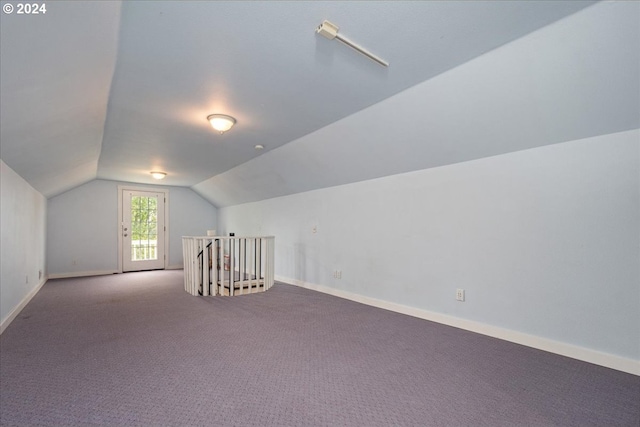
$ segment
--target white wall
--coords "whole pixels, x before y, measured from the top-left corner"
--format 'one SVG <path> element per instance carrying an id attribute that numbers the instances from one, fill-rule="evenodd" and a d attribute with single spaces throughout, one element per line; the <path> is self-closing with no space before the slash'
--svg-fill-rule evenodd
<path id="1" fill-rule="evenodd" d="M 640 360 L 640 201 L 639 130 L 635 130 L 559 144 L 461 163 L 219 209 L 219 230 L 224 233 L 276 235 L 276 274 L 293 284 L 316 285 L 474 322 L 620 357 L 631 362 Z M 466 289 L 467 302 L 455 302 L 455 288 Z M 334 279 L 333 270 L 342 270 L 342 279 Z"/>
<path id="2" fill-rule="evenodd" d="M 178 268 L 182 267 L 182 250 L 181 235 L 204 235 L 207 229 L 215 229 L 217 222 L 217 209 L 190 189 L 179 187 L 146 186 L 103 180 L 95 180 L 52 198 L 48 202 L 47 228 L 48 232 L 47 245 L 48 258 L 47 263 L 48 272 L 55 277 L 69 275 L 110 273 L 118 271 L 118 184 L 149 188 L 167 188 L 169 192 L 169 237 L 168 268 Z"/>
<path id="3" fill-rule="evenodd" d="M 192 190 L 187 188 L 171 188 L 170 193 L 170 239 L 171 243 L 169 251 L 170 266 L 183 266 L 182 243 L 182 236 L 206 235 L 206 231 L 217 228 L 218 213 L 216 208 Z"/>
<path id="4" fill-rule="evenodd" d="M 0 159 L 1 178 L 0 183 L 0 227 L 1 233 L 0 306 L 0 332 L 4 329 L 46 280 L 45 262 L 46 212 L 46 199 Z"/>

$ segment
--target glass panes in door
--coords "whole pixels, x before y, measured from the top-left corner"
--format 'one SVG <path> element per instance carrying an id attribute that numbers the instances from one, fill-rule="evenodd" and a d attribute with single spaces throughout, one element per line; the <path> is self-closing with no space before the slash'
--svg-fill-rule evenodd
<path id="1" fill-rule="evenodd" d="M 158 245 L 158 197 L 132 196 L 131 203 L 131 261 L 144 260 L 158 260 L 158 253 L 157 249 Z"/>
<path id="2" fill-rule="evenodd" d="M 129 191 L 122 191 L 122 271 L 135 271 L 159 269 L 165 268 L 165 193 L 148 191 Z"/>

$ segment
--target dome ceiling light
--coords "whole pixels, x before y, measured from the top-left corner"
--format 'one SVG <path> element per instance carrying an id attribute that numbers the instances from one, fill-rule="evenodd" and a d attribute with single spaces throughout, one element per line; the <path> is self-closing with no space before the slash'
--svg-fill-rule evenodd
<path id="1" fill-rule="evenodd" d="M 207 119 L 210 123 L 213 128 L 221 134 L 229 130 L 233 127 L 236 122 L 236 119 L 230 116 L 221 114 L 212 114 L 207 117 Z"/>

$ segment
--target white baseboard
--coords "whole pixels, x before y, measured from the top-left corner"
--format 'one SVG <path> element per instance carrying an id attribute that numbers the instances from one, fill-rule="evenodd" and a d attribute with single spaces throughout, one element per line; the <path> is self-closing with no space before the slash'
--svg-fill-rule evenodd
<path id="1" fill-rule="evenodd" d="M 640 361 L 610 354 L 553 340 L 516 331 L 485 324 L 474 321 L 385 301 L 337 289 L 280 276 L 276 276 L 275 280 L 328 294 L 372 306 L 451 326 L 549 352 L 602 366 L 640 376 Z"/>
<path id="2" fill-rule="evenodd" d="M 54 273 L 49 275 L 49 279 L 71 278 L 80 277 L 84 277 L 104 275 L 117 274 L 122 272 L 115 270 L 102 270 L 98 271 L 85 271 L 81 272 L 59 273 Z M 178 270 L 183 269 L 183 265 L 171 265 L 164 268 L 167 270 Z"/>
<path id="3" fill-rule="evenodd" d="M 30 291 L 16 307 L 1 321 L 0 326 L 0 334 L 2 334 L 9 325 L 19 314 L 30 301 L 38 292 L 47 281 L 49 277 L 44 276 L 39 284 Z"/>
<path id="4" fill-rule="evenodd" d="M 114 270 L 104 270 L 102 271 L 91 271 L 79 272 L 61 273 L 57 273 L 49 274 L 49 279 L 71 278 L 78 277 L 83 277 L 103 275 L 108 275 L 118 273 L 118 271 Z"/>

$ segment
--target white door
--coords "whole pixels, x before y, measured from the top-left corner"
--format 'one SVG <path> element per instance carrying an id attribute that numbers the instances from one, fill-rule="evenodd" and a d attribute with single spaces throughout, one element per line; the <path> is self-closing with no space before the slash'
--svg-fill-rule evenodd
<path id="1" fill-rule="evenodd" d="M 121 225 L 122 241 L 122 272 L 161 269 L 165 269 L 165 196 L 163 192 L 123 190 L 122 195 L 122 221 Z"/>

